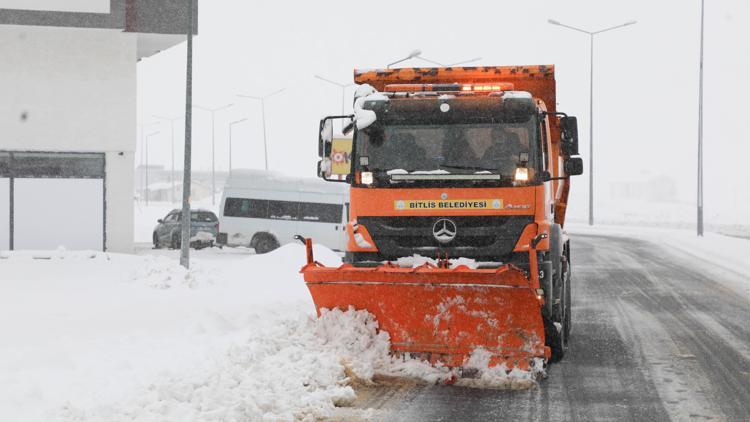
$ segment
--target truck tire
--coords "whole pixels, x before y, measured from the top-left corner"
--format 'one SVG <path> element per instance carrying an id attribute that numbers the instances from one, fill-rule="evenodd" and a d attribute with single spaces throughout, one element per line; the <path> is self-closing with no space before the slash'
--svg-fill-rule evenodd
<path id="1" fill-rule="evenodd" d="M 549 254 L 549 258 L 552 264 L 552 280 L 553 294 L 551 295 L 553 299 L 552 318 L 554 322 L 563 323 L 565 319 L 565 291 L 564 286 L 565 276 L 562 272 L 564 247 L 562 236 L 562 230 L 559 224 L 554 224 L 550 226 Z"/>
<path id="2" fill-rule="evenodd" d="M 572 304 L 572 269 L 570 259 L 570 247 L 568 243 L 565 249 L 566 251 L 566 263 L 567 271 L 565 271 L 566 282 L 565 285 L 565 315 L 564 324 L 566 339 L 569 339 L 572 328 L 572 316 L 571 312 Z"/>
<path id="3" fill-rule="evenodd" d="M 567 342 L 565 339 L 565 330 L 563 329 L 558 330 L 558 328 L 546 312 L 542 312 L 542 316 L 544 327 L 545 341 L 545 345 L 551 349 L 551 353 L 550 362 L 552 363 L 559 362 L 564 356 L 567 349 Z"/>
<path id="4" fill-rule="evenodd" d="M 280 246 L 278 240 L 272 235 L 268 233 L 257 233 L 253 238 L 251 242 L 251 246 L 255 249 L 256 254 L 264 254 L 276 249 Z"/>

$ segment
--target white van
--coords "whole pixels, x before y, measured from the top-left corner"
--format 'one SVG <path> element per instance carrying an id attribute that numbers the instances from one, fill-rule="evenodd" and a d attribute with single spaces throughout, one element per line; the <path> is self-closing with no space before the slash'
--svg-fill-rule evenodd
<path id="1" fill-rule="evenodd" d="M 254 248 L 257 253 L 266 253 L 286 243 L 293 242 L 293 236 L 299 234 L 305 237 L 311 237 L 315 242 L 334 250 L 343 251 L 346 245 L 346 235 L 345 228 L 349 212 L 349 185 L 344 183 L 329 183 L 316 178 L 294 178 L 275 172 L 256 170 L 234 170 L 226 182 L 220 206 L 220 232 L 216 243 L 232 246 L 246 246 Z"/>

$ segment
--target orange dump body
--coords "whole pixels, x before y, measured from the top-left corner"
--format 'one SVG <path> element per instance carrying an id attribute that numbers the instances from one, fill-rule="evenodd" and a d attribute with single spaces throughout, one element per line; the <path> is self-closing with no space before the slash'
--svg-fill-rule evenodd
<path id="1" fill-rule="evenodd" d="M 549 358 L 549 349 L 544 344 L 544 329 L 540 311 L 540 303 L 529 280 L 520 269 L 506 264 L 497 269 L 470 269 L 463 265 L 449 270 L 426 264 L 416 268 L 401 268 L 391 265 L 383 265 L 373 268 L 361 268 L 346 264 L 334 269 L 312 262 L 301 270 L 318 309 L 352 306 L 356 309 L 365 309 L 375 316 L 381 329 L 390 333 L 392 350 L 397 353 L 413 353 L 432 362 L 440 362 L 451 367 L 463 367 L 473 350 L 481 347 L 492 354 L 490 365 L 505 363 L 509 367 L 528 369 L 533 358 Z"/>

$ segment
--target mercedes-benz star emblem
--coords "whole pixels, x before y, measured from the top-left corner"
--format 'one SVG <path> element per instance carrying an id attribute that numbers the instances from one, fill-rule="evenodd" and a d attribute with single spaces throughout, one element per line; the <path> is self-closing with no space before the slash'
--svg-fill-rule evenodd
<path id="1" fill-rule="evenodd" d="M 448 243 L 454 239 L 456 235 L 457 231 L 456 224 L 452 220 L 448 219 L 438 219 L 433 226 L 433 235 L 436 240 L 441 243 L 444 244 Z"/>

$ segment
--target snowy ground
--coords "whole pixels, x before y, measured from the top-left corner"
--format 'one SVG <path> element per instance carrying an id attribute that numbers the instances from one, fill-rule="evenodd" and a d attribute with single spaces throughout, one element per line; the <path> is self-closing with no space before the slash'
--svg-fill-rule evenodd
<path id="1" fill-rule="evenodd" d="M 3 253 L 0 257 L 0 378 L 0 414 L 3 420 L 46 421 L 126 420 L 165 421 L 204 420 L 286 420 L 323 418 L 338 415 L 335 405 L 345 406 L 355 398 L 350 382 L 358 378 L 367 382 L 376 372 L 383 375 L 416 376 L 434 382 L 447 376 L 446 371 L 414 362 L 401 363 L 387 358 L 387 336 L 376 331 L 374 322 L 364 313 L 330 313 L 317 321 L 309 294 L 298 272 L 304 258 L 303 246 L 294 244 L 260 257 L 245 249 L 209 249 L 193 252 L 192 268 L 188 272 L 177 265 L 177 251 L 153 250 L 141 245 L 136 255 L 53 251 Z M 573 233 L 631 237 L 658 241 L 734 272 L 748 273 L 750 265 L 744 257 L 750 241 L 708 233 L 705 238 L 697 239 L 691 231 L 577 225 L 567 227 Z M 338 265 L 339 256 L 322 248 L 316 250 L 316 259 L 328 265 Z M 172 208 L 144 207 L 141 226 Z M 750 297 L 750 285 L 737 277 L 724 277 L 734 281 L 731 288 Z M 347 416 L 366 419 L 373 415 L 368 409 L 357 409 Z"/>
<path id="2" fill-rule="evenodd" d="M 0 378 L 0 412 L 5 420 L 115 420 L 137 415 L 139 420 L 186 420 L 198 415 L 210 417 L 214 410 L 224 415 L 213 418 L 221 420 L 234 411 L 230 403 L 245 391 L 254 393 L 236 403 L 250 420 L 267 412 L 280 417 L 293 415 L 303 403 L 295 390 L 283 384 L 291 381 L 279 375 L 268 361 L 269 372 L 260 373 L 251 369 L 284 349 L 291 353 L 295 342 L 301 347 L 311 339 L 294 334 L 310 324 L 313 306 L 297 272 L 305 254 L 301 246 L 289 245 L 272 255 L 241 257 L 233 262 L 195 258 L 193 269 L 187 272 L 167 257 L 75 252 L 28 252 L 6 253 L 0 263 Z M 339 262 L 338 256 L 322 248 L 315 258 L 332 265 Z M 252 386 L 229 392 L 244 381 L 265 384 L 255 392 Z M 336 378 L 338 374 L 323 366 L 318 375 Z M 344 390 L 327 393 L 334 398 L 352 393 Z M 311 414 L 325 412 L 325 408 L 302 411 Z M 312 400 L 313 408 L 326 400 Z M 289 376 L 305 377 L 310 374 L 297 373 Z"/>
<path id="3" fill-rule="evenodd" d="M 247 250 L 209 249 L 194 253 L 190 272 L 177 265 L 176 251 L 141 250 L 142 256 L 88 252 L 48 251 L 3 253 L 0 262 L 0 412 L 4 420 L 116 421 L 120 420 L 171 421 L 198 420 L 291 420 L 332 416 L 336 405 L 344 405 L 355 399 L 351 381 L 368 382 L 375 374 L 416 377 L 432 383 L 451 377 L 446 368 L 434 368 L 417 361 L 402 362 L 388 357 L 388 334 L 376 330 L 377 325 L 365 312 L 333 312 L 315 319 L 313 304 L 298 271 L 305 257 L 302 245 L 289 244 L 267 255 L 252 255 Z M 528 374 L 514 373 L 512 378 L 496 376 L 485 384 L 514 388 L 529 387 Z M 329 265 L 339 265 L 339 256 L 321 247 L 315 251 L 317 260 Z M 347 416 L 368 418 L 367 409 Z"/>

